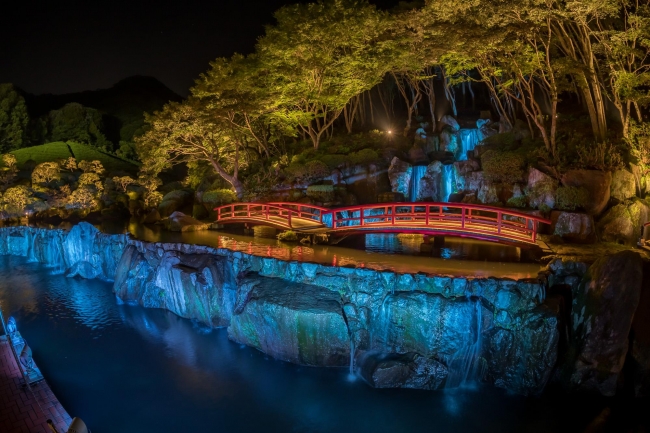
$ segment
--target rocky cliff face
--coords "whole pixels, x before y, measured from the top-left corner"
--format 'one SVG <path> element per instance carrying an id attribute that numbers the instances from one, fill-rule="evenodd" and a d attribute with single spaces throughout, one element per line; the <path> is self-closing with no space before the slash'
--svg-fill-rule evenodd
<path id="1" fill-rule="evenodd" d="M 555 365 L 558 339 L 558 311 L 546 303 L 544 288 L 537 280 L 516 281 L 490 278 L 456 278 L 328 266 L 302 262 L 290 262 L 197 245 L 150 243 L 100 233 L 89 224 L 81 223 L 69 232 L 21 227 L 0 229 L 0 253 L 27 256 L 32 260 L 59 267 L 70 276 L 113 279 L 115 293 L 119 300 L 152 308 L 163 308 L 214 327 L 227 326 L 231 340 L 252 346 L 279 359 L 312 366 L 355 366 L 370 383 L 378 387 L 411 387 L 427 389 L 458 385 L 467 380 L 479 380 L 523 394 L 538 393 L 543 389 Z"/>

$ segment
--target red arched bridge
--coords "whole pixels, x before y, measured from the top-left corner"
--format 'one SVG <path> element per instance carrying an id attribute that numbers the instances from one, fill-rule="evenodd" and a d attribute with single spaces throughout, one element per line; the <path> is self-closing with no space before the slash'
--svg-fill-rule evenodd
<path id="1" fill-rule="evenodd" d="M 215 208 L 218 224 L 241 223 L 252 225 L 261 225 L 311 234 L 343 235 L 373 233 L 414 233 L 435 236 L 453 236 L 466 237 L 496 242 L 536 244 L 539 223 L 550 224 L 550 220 L 531 215 L 502 208 L 472 204 L 423 202 L 405 203 L 385 203 L 353 206 L 331 209 L 317 206 L 286 202 L 273 202 L 269 203 L 237 203 Z"/>

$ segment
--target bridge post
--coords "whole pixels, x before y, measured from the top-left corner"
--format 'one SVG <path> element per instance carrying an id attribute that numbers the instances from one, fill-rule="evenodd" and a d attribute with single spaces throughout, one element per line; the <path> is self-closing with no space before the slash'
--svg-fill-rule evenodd
<path id="1" fill-rule="evenodd" d="M 291 215 L 291 211 L 289 210 L 287 211 L 288 219 L 288 225 L 291 229 L 292 228 Z"/>
<path id="2" fill-rule="evenodd" d="M 391 210 L 392 220 L 392 225 L 395 225 L 395 213 L 396 209 L 395 205 L 393 205 Z"/>
<path id="3" fill-rule="evenodd" d="M 502 213 L 498 211 L 497 216 L 498 234 L 501 234 L 502 218 Z"/>
<path id="4" fill-rule="evenodd" d="M 445 237 L 443 236 L 434 236 L 433 238 L 433 242 L 434 248 L 443 248 L 445 244 Z"/>
<path id="5" fill-rule="evenodd" d="M 363 226 L 364 224 L 364 219 L 363 208 L 360 207 L 359 210 L 360 216 L 359 214 L 360 220 L 360 226 Z"/>

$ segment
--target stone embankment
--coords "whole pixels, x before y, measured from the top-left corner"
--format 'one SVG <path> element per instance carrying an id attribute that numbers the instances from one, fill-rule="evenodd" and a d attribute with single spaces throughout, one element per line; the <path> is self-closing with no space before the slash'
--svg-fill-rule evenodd
<path id="1" fill-rule="evenodd" d="M 542 280 L 518 280 L 487 278 L 466 278 L 418 274 L 403 274 L 359 268 L 337 267 L 256 256 L 234 251 L 196 245 L 142 242 L 123 235 L 105 235 L 83 222 L 68 232 L 24 227 L 0 228 L 0 254 L 15 254 L 59 269 L 67 275 L 112 280 L 118 302 L 165 309 L 213 327 L 227 327 L 230 339 L 256 348 L 280 360 L 311 366 L 353 366 L 372 386 L 432 389 L 459 385 L 468 380 L 478 380 L 522 394 L 540 393 L 552 376 L 560 377 L 557 366 L 559 341 L 566 338 L 564 326 L 571 330 L 569 343 L 593 355 L 587 326 L 607 327 L 607 322 L 591 324 L 605 310 L 618 308 L 610 303 L 595 309 L 593 298 L 612 291 L 602 286 L 604 271 L 588 272 L 586 264 L 553 262 Z M 617 329 L 617 335 L 627 335 L 638 298 L 639 287 L 630 287 L 633 294 L 625 295 L 625 315 L 630 316 Z M 576 363 L 569 382 L 579 389 L 582 379 L 601 376 L 584 372 L 586 368 Z M 635 275 L 641 263 L 626 257 L 626 271 Z M 580 328 L 570 324 L 579 308 L 588 309 L 581 317 Z M 570 299 L 553 293 L 556 288 L 568 288 Z M 608 369 L 607 384 L 618 371 L 616 366 Z M 618 338 L 616 342 L 616 355 L 626 352 Z M 593 292 L 593 296 L 577 296 L 580 291 Z"/>

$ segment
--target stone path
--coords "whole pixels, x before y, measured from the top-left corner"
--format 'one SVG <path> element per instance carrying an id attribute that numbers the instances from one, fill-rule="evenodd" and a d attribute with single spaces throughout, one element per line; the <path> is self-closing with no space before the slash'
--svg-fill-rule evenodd
<path id="1" fill-rule="evenodd" d="M 70 417 L 54 395 L 45 381 L 39 382 L 31 386 L 31 391 L 24 387 L 21 373 L 17 365 L 6 337 L 0 335 L 0 433 L 52 433 L 46 422 L 50 418 L 60 433 L 65 433 L 71 421 Z"/>

